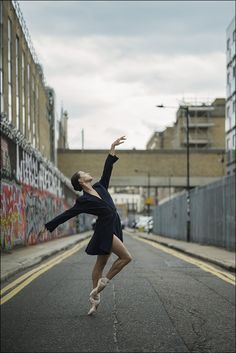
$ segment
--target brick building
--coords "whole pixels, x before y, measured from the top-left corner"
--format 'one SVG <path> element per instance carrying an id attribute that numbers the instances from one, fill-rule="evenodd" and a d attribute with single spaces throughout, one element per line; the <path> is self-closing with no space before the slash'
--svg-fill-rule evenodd
<path id="1" fill-rule="evenodd" d="M 189 143 L 190 149 L 199 149 L 203 150 L 216 149 L 224 149 L 225 145 L 225 99 L 221 98 L 216 98 L 211 104 L 201 103 L 189 103 Z M 156 149 L 186 149 L 186 114 L 183 109 L 179 108 L 176 114 L 176 121 L 172 127 L 167 127 L 164 131 L 160 132 L 156 131 L 151 137 L 147 143 L 146 148 L 151 150 Z"/>
<path id="2" fill-rule="evenodd" d="M 32 44 L 29 33 L 24 21 L 18 2 L 12 1 L 1 1 L 1 52 L 2 52 L 0 69 L 1 81 L 1 115 L 6 117 L 10 123 L 20 131 L 31 145 L 40 151 L 44 157 L 54 163 L 56 162 L 55 123 L 55 93 L 53 89 L 46 85 L 42 67 L 38 59 Z"/>

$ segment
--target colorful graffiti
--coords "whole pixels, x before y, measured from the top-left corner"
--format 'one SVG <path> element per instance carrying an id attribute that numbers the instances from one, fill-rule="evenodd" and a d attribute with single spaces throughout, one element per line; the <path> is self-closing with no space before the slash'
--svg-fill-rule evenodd
<path id="1" fill-rule="evenodd" d="M 19 245 L 31 245 L 36 243 L 37 235 L 42 225 L 66 209 L 72 206 L 75 200 L 75 195 L 58 177 L 52 168 L 21 150 L 11 141 L 1 137 L 1 193 L 0 197 L 1 213 L 1 236 L 0 241 L 1 249 L 11 249 Z M 47 232 L 44 237 L 45 241 L 55 238 L 76 233 L 76 218 L 72 219 L 59 226 L 53 233 Z"/>
<path id="2" fill-rule="evenodd" d="M 33 156 L 24 151 L 21 152 L 19 147 L 17 144 L 16 149 L 16 179 L 19 183 L 23 183 L 42 190 L 46 190 L 62 198 L 62 182 L 54 172 L 46 165 L 40 162 Z"/>

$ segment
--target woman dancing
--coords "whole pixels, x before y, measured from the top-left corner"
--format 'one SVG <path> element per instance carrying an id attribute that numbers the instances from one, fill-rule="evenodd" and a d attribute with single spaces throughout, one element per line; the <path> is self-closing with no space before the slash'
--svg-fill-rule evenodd
<path id="1" fill-rule="evenodd" d="M 87 315 L 95 313 L 100 302 L 100 293 L 114 276 L 120 272 L 132 259 L 131 255 L 123 243 L 122 229 L 120 219 L 112 199 L 108 191 L 109 183 L 114 163 L 119 159 L 115 154 L 115 147 L 121 144 L 126 140 L 124 135 L 112 143 L 110 151 L 106 159 L 102 175 L 100 181 L 92 185 L 93 177 L 88 173 L 81 171 L 76 172 L 71 178 L 71 182 L 75 191 L 83 191 L 83 195 L 77 198 L 74 206 L 56 217 L 44 225 L 39 234 L 38 237 L 47 230 L 51 232 L 60 224 L 81 213 L 96 215 L 97 219 L 93 235 L 90 240 L 85 250 L 88 255 L 97 255 L 97 259 L 92 272 L 92 276 L 93 288 L 89 296 L 89 300 L 92 305 Z M 109 270 L 104 278 L 102 276 L 103 270 L 112 252 L 118 257 Z"/>

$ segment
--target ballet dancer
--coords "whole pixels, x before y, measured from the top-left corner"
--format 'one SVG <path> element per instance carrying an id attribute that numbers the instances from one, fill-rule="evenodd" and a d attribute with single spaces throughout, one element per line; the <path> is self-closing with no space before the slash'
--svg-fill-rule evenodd
<path id="1" fill-rule="evenodd" d="M 89 300 L 91 304 L 91 308 L 88 313 L 88 316 L 96 312 L 100 301 L 100 293 L 114 276 L 118 274 L 133 258 L 130 253 L 123 243 L 123 239 L 122 228 L 120 218 L 113 201 L 108 191 L 109 183 L 114 163 L 119 159 L 115 153 L 115 147 L 125 142 L 126 137 L 122 136 L 113 142 L 105 162 L 103 172 L 100 180 L 92 185 L 93 178 L 90 174 L 83 171 L 76 171 L 71 178 L 72 187 L 77 191 L 83 191 L 83 195 L 78 197 L 73 207 L 60 214 L 43 226 L 38 235 L 38 239 L 46 230 L 52 232 L 56 227 L 73 217 L 83 213 L 91 214 L 97 216 L 97 219 L 93 234 L 85 250 L 88 255 L 97 255 L 97 259 L 92 272 L 92 278 L 93 288 L 89 296 Z M 111 254 L 112 253 L 118 256 L 107 273 L 105 277 L 102 277 L 104 268 Z"/>

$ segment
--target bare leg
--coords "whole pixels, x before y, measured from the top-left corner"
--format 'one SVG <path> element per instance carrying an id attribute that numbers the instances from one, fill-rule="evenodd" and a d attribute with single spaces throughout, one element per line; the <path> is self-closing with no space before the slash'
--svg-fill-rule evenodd
<path id="1" fill-rule="evenodd" d="M 112 248 L 112 252 L 116 254 L 118 257 L 118 259 L 114 262 L 112 266 L 108 272 L 106 276 L 110 281 L 115 275 L 121 271 L 123 267 L 127 265 L 132 259 L 132 257 L 131 255 L 120 239 L 114 234 L 113 237 Z"/>
<path id="2" fill-rule="evenodd" d="M 98 281 L 102 276 L 102 273 L 105 266 L 111 253 L 108 255 L 99 255 L 97 256 L 97 260 L 93 269 L 92 273 L 93 289 L 97 287 Z M 92 315 L 95 311 L 96 312 L 98 306 L 100 302 L 100 294 L 96 293 L 95 293 L 91 296 L 91 293 L 90 295 L 90 302 L 92 305 L 88 313 L 88 315 Z"/>
<path id="3" fill-rule="evenodd" d="M 93 288 L 96 288 L 99 278 L 100 278 L 102 277 L 102 273 L 105 266 L 111 254 L 107 255 L 99 255 L 97 256 L 97 260 L 93 269 L 92 274 Z"/>

